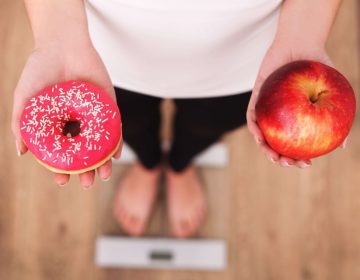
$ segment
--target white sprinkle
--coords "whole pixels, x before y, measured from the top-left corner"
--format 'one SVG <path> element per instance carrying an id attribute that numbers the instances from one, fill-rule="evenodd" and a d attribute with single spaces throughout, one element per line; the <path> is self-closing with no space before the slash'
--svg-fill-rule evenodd
<path id="1" fill-rule="evenodd" d="M 32 98 L 29 104 L 26 108 L 25 121 L 22 121 L 21 130 L 24 130 L 32 136 L 29 141 L 34 145 L 38 145 L 39 150 L 45 153 L 43 160 L 47 159 L 55 163 L 60 161 L 69 165 L 73 163 L 74 159 L 73 155 L 84 150 L 101 150 L 103 146 L 99 145 L 105 131 L 105 138 L 109 141 L 111 133 L 105 129 L 104 123 L 108 121 L 110 117 L 114 119 L 117 113 L 110 109 L 109 104 L 103 104 L 99 99 L 99 94 L 86 90 L 78 88 L 85 88 L 85 84 L 77 85 L 75 82 L 72 88 L 65 90 L 56 84 L 50 89 L 52 93 L 57 92 L 60 94 L 54 95 L 49 92 Z M 71 108 L 81 108 L 79 114 L 82 129 L 80 135 L 83 142 L 79 142 L 72 137 L 70 131 L 65 137 L 62 135 L 64 122 L 70 120 L 73 113 Z M 65 147 L 69 147 L 66 151 L 62 151 Z M 89 165 L 85 160 L 84 165 Z M 46 141 L 50 137 L 52 141 Z M 87 155 L 84 160 L 88 159 Z"/>

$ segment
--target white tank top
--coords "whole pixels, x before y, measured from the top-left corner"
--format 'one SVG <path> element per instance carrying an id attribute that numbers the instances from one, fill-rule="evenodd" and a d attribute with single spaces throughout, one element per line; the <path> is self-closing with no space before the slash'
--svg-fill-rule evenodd
<path id="1" fill-rule="evenodd" d="M 169 98 L 182 98 L 224 96 L 247 91 L 253 87 L 261 62 L 275 35 L 281 0 L 88 0 L 86 4 L 90 34 L 94 45 L 104 62 L 114 85 L 120 87 L 150 95 Z"/>

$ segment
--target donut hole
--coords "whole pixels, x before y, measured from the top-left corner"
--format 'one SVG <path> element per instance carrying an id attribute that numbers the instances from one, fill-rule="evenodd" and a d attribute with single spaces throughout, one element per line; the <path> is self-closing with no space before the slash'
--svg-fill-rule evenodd
<path id="1" fill-rule="evenodd" d="M 63 129 L 63 135 L 69 137 L 73 137 L 77 136 L 80 132 L 80 122 L 75 120 L 76 121 L 73 120 L 65 122 Z"/>

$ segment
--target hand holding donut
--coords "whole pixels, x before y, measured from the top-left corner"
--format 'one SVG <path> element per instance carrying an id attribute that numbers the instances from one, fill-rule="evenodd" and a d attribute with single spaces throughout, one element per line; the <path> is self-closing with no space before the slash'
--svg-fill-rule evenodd
<path id="1" fill-rule="evenodd" d="M 44 46 L 38 47 L 33 51 L 27 61 L 15 90 L 14 97 L 12 123 L 12 129 L 16 139 L 17 152 L 19 156 L 27 152 L 28 149 L 21 136 L 20 127 L 20 118 L 23 111 L 25 103 L 29 101 L 33 96 L 48 86 L 64 81 L 75 80 L 88 81 L 97 85 L 101 88 L 115 100 L 115 93 L 109 77 L 105 68 L 99 56 L 89 40 L 80 40 L 75 44 L 70 45 L 50 44 Z M 79 175 L 80 183 L 84 188 L 89 187 L 93 184 L 95 174 L 95 170 L 89 170 Z M 109 159 L 96 169 L 101 180 L 107 180 L 111 174 L 111 161 Z M 53 172 L 55 182 L 61 186 L 65 185 L 69 179 L 69 175 Z M 121 145 L 113 157 L 119 158 L 121 151 Z"/>

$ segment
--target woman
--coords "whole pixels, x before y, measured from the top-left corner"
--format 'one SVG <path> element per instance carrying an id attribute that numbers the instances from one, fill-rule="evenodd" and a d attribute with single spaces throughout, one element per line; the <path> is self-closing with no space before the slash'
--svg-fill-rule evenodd
<path id="1" fill-rule="evenodd" d="M 214 0 L 184 1 L 153 0 L 91 0 L 85 3 L 79 0 L 25 0 L 35 40 L 35 47 L 24 68 L 15 91 L 12 124 L 19 156 L 27 151 L 19 132 L 19 118 L 25 102 L 38 91 L 53 83 L 66 80 L 79 79 L 93 82 L 104 88 L 117 101 L 122 113 L 124 128 L 124 139 L 137 153 L 139 160 L 120 183 L 114 202 L 114 213 L 117 220 L 130 235 L 141 235 L 144 231 L 156 197 L 161 170 L 165 168 L 168 211 L 173 234 L 178 237 L 187 237 L 196 232 L 206 214 L 206 202 L 202 184 L 191 164 L 192 158 L 218 139 L 225 133 L 244 124 L 247 116 L 247 125 L 258 145 L 272 162 L 285 166 L 307 167 L 312 163 L 283 157 L 269 147 L 256 123 L 254 109 L 261 84 L 268 75 L 283 64 L 300 59 L 311 59 L 330 64 L 325 48 L 325 43 L 341 0 L 316 0 L 312 1 L 294 0 Z M 163 156 L 160 149 L 158 133 L 159 125 L 159 104 L 162 98 L 174 98 L 177 110 L 174 129 L 174 141 L 166 163 L 162 163 Z M 81 185 L 86 188 L 94 182 L 95 170 L 79 175 Z M 100 179 L 107 180 L 111 175 L 111 161 L 97 169 Z M 55 181 L 60 185 L 65 185 L 69 179 L 68 175 L 54 174 Z"/>

